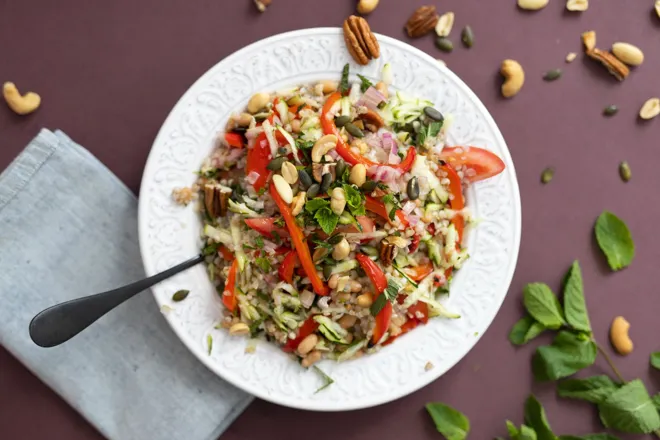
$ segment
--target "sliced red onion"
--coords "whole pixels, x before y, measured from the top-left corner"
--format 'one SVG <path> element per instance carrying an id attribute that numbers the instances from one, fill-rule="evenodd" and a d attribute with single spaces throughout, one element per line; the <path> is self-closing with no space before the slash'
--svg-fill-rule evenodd
<path id="1" fill-rule="evenodd" d="M 411 227 L 415 227 L 419 222 L 420 221 L 420 217 L 416 215 L 408 215 L 408 220 L 411 226 Z"/>
<path id="2" fill-rule="evenodd" d="M 386 97 L 373 87 L 369 87 L 367 90 L 357 102 L 355 106 L 364 106 L 374 111 L 378 110 L 378 105 L 382 102 L 386 101 Z"/>
<path id="3" fill-rule="evenodd" d="M 259 179 L 260 175 L 260 174 L 254 171 L 251 171 L 246 177 L 246 181 L 251 185 L 252 185 Z"/>
<path id="4" fill-rule="evenodd" d="M 220 153 L 214 156 L 211 161 L 212 165 L 217 168 L 224 168 L 228 165 L 235 164 L 238 160 L 244 153 L 244 149 L 228 148 L 230 149 L 222 149 L 216 150 Z"/>
<path id="5" fill-rule="evenodd" d="M 339 155 L 334 149 L 327 153 L 328 154 L 329 154 L 334 161 L 337 161 L 338 157 L 339 159 Z"/>
<path id="6" fill-rule="evenodd" d="M 406 214 L 410 214 L 416 207 L 416 205 L 415 203 L 411 201 L 407 201 L 403 206 L 402 209 Z"/>
<path id="7" fill-rule="evenodd" d="M 369 147 L 374 148 L 378 148 L 382 149 L 383 147 L 383 143 L 381 138 L 377 135 L 373 133 L 368 133 L 363 139 L 363 140 Z"/>

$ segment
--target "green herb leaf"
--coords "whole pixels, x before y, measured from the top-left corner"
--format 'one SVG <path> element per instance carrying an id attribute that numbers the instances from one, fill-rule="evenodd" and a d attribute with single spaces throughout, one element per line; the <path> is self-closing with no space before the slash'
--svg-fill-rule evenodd
<path id="1" fill-rule="evenodd" d="M 591 328 L 584 295 L 582 279 L 579 263 L 575 261 L 570 268 L 566 278 L 566 282 L 564 288 L 564 310 L 567 322 L 573 328 L 580 331 L 591 332 Z"/>
<path id="2" fill-rule="evenodd" d="M 320 209 L 324 207 L 328 207 L 330 205 L 328 201 L 324 199 L 320 198 L 316 198 L 310 200 L 306 202 L 305 206 L 305 210 L 308 212 L 313 213 Z"/>
<path id="3" fill-rule="evenodd" d="M 523 345 L 530 341 L 542 333 L 546 328 L 529 316 L 525 316 L 514 325 L 509 335 L 510 342 L 515 345 Z"/>
<path id="4" fill-rule="evenodd" d="M 544 408 L 534 395 L 530 395 L 525 404 L 524 417 L 526 425 L 530 426 L 534 431 L 539 440 L 556 440 L 556 437 L 552 431 L 546 416 Z"/>
<path id="5" fill-rule="evenodd" d="M 632 262 L 635 254 L 635 246 L 629 230 L 626 224 L 614 214 L 605 210 L 598 218 L 595 225 L 595 233 L 598 244 L 605 255 L 609 265 L 612 270 L 616 271 L 626 267 Z"/>
<path id="6" fill-rule="evenodd" d="M 539 438 L 536 432 L 532 428 L 528 426 L 523 424 L 521 427 L 519 436 L 514 439 L 515 440 L 536 440 Z"/>
<path id="7" fill-rule="evenodd" d="M 660 410 L 660 393 L 656 394 L 652 397 L 652 398 L 654 405 L 659 412 Z"/>
<path id="8" fill-rule="evenodd" d="M 261 236 L 257 236 L 254 241 L 255 241 L 256 247 L 260 249 L 264 247 L 264 242 L 262 237 Z"/>
<path id="9" fill-rule="evenodd" d="M 618 431 L 630 433 L 650 433 L 656 430 L 660 429 L 660 417 L 642 381 L 637 378 L 627 383 L 617 390 L 612 393 L 603 403 L 599 404 L 599 414 L 604 426 Z"/>
<path id="10" fill-rule="evenodd" d="M 208 355 L 211 355 L 212 351 L 213 344 L 213 340 L 212 335 L 208 334 L 207 337 L 207 349 Z"/>
<path id="11" fill-rule="evenodd" d="M 178 291 L 173 294 L 172 299 L 173 301 L 178 302 L 183 301 L 187 297 L 190 292 L 191 291 L 183 289 Z"/>
<path id="12" fill-rule="evenodd" d="M 265 273 L 270 272 L 271 268 L 271 265 L 269 261 L 266 257 L 257 257 L 254 261 L 257 266 L 261 269 L 261 271 Z"/>
<path id="13" fill-rule="evenodd" d="M 358 77 L 361 81 L 361 90 L 364 94 L 368 88 L 373 86 L 373 83 L 367 78 L 362 75 L 358 74 L 357 75 Z"/>
<path id="14" fill-rule="evenodd" d="M 286 224 L 284 219 L 283 217 L 279 217 L 272 223 L 275 225 L 281 227 L 285 227 Z"/>
<path id="15" fill-rule="evenodd" d="M 344 190 L 346 201 L 350 211 L 355 216 L 361 215 L 365 215 L 365 196 L 354 186 L 345 184 L 341 186 Z"/>
<path id="16" fill-rule="evenodd" d="M 612 381 L 609 376 L 602 375 L 581 379 L 570 379 L 559 382 L 557 386 L 557 391 L 559 396 L 569 398 L 584 400 L 594 403 L 600 403 L 606 400 L 613 392 L 619 388 L 619 385 Z"/>
<path id="17" fill-rule="evenodd" d="M 660 370 L 660 352 L 655 352 L 650 355 L 650 364 L 656 369 Z"/>
<path id="18" fill-rule="evenodd" d="M 583 436 L 563 435 L 559 437 L 559 440 L 620 440 L 619 438 L 613 435 L 605 433 L 600 433 L 596 434 L 588 434 Z"/>
<path id="19" fill-rule="evenodd" d="M 401 287 L 393 278 L 388 278 L 388 284 L 384 292 L 376 298 L 374 302 L 370 308 L 370 312 L 375 318 L 385 306 L 387 302 L 394 302 L 396 299 Z"/>
<path id="20" fill-rule="evenodd" d="M 349 71 L 350 67 L 348 63 L 343 67 L 341 80 L 338 89 L 342 95 L 344 95 L 348 92 L 350 87 L 349 84 Z"/>
<path id="21" fill-rule="evenodd" d="M 541 381 L 555 380 L 569 376 L 582 369 L 592 365 L 595 361 L 597 353 L 597 348 L 594 342 L 589 338 L 566 331 L 560 331 L 553 341 L 552 345 L 538 347 L 533 359 L 532 364 L 533 372 L 536 380 Z"/>
<path id="22" fill-rule="evenodd" d="M 318 367 L 314 364 L 313 368 L 322 378 L 324 382 L 324 384 L 315 391 L 315 394 L 325 389 L 335 382 L 335 381 Z"/>
<path id="23" fill-rule="evenodd" d="M 217 252 L 217 248 L 219 247 L 219 243 L 211 243 L 204 247 L 203 252 L 202 250 L 203 255 L 208 256 L 213 254 Z"/>
<path id="24" fill-rule="evenodd" d="M 318 246 L 316 247 L 321 247 L 325 248 L 329 250 L 333 250 L 334 246 L 326 241 L 315 239 L 313 239 L 312 242 Z"/>
<path id="25" fill-rule="evenodd" d="M 557 298 L 548 286 L 542 283 L 530 283 L 525 286 L 523 294 L 524 304 L 528 312 L 534 319 L 545 327 L 551 329 L 558 329 L 566 323 L 564 319 L 560 304 Z"/>
<path id="26" fill-rule="evenodd" d="M 508 433 L 511 438 L 516 438 L 518 437 L 520 433 L 518 429 L 515 425 L 514 423 L 509 420 L 506 420 L 506 424 Z"/>
<path id="27" fill-rule="evenodd" d="M 453 408 L 445 404 L 436 402 L 426 404 L 426 408 L 434 422 L 437 430 L 442 435 L 448 440 L 462 440 L 466 439 L 470 429 L 470 424 L 469 420 L 464 414 Z"/>
<path id="28" fill-rule="evenodd" d="M 314 216 L 314 218 L 325 233 L 329 235 L 333 232 L 338 222 L 339 217 L 328 207 L 324 207 L 317 210 Z"/>

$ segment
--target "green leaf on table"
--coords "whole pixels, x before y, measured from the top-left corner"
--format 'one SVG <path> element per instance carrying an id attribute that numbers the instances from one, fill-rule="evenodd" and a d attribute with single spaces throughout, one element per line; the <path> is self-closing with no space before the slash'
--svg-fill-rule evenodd
<path id="1" fill-rule="evenodd" d="M 509 335 L 510 342 L 515 345 L 523 345 L 540 335 L 546 328 L 529 316 L 525 316 L 514 325 Z"/>
<path id="2" fill-rule="evenodd" d="M 652 366 L 656 369 L 660 370 L 660 352 L 654 352 L 656 353 L 652 353 L 650 357 L 650 362 Z"/>
<path id="3" fill-rule="evenodd" d="M 538 436 L 538 435 L 535 431 L 535 430 L 523 424 L 521 427 L 519 435 L 516 437 L 512 439 L 514 440 L 536 440 L 542 438 Z"/>
<path id="4" fill-rule="evenodd" d="M 577 330 L 587 332 L 591 332 L 591 328 L 584 295 L 582 277 L 579 264 L 576 260 L 572 265 L 566 277 L 566 282 L 564 288 L 564 311 L 566 320 L 571 327 Z"/>
<path id="5" fill-rule="evenodd" d="M 435 423 L 437 431 L 441 434 L 448 440 L 462 440 L 466 439 L 470 429 L 470 424 L 468 419 L 465 415 L 444 403 L 427 403 L 426 408 Z"/>
<path id="6" fill-rule="evenodd" d="M 652 398 L 654 405 L 659 412 L 660 410 L 660 393 L 656 394 L 652 397 Z"/>
<path id="7" fill-rule="evenodd" d="M 515 438 L 519 436 L 520 432 L 513 422 L 507 419 L 506 424 L 508 433 L 511 438 Z"/>
<path id="8" fill-rule="evenodd" d="M 528 312 L 534 319 L 545 327 L 551 329 L 559 329 L 565 322 L 559 301 L 550 288 L 546 284 L 540 283 L 530 283 L 525 286 L 523 293 L 524 304 Z"/>
<path id="9" fill-rule="evenodd" d="M 557 440 L 555 434 L 553 433 L 546 416 L 544 408 L 534 395 L 530 395 L 525 403 L 524 416 L 525 424 L 532 428 L 536 434 L 536 437 L 540 440 Z"/>
<path id="10" fill-rule="evenodd" d="M 544 381 L 555 380 L 570 376 L 578 371 L 591 365 L 595 362 L 597 351 L 596 344 L 589 338 L 583 335 L 573 333 L 566 331 L 561 331 L 555 338 L 552 344 L 538 347 L 532 361 L 532 367 L 535 379 L 538 381 Z"/>
<path id="11" fill-rule="evenodd" d="M 635 253 L 635 246 L 629 230 L 626 224 L 614 214 L 605 210 L 598 218 L 594 228 L 596 239 L 601 249 L 605 255 L 609 265 L 612 270 L 616 271 L 628 266 L 633 260 Z"/>
<path id="12" fill-rule="evenodd" d="M 589 434 L 580 436 L 566 435 L 559 436 L 559 440 L 620 440 L 619 438 L 613 435 L 606 433 L 599 433 L 597 434 Z"/>
<path id="13" fill-rule="evenodd" d="M 602 375 L 581 379 L 569 379 L 559 382 L 557 386 L 557 391 L 559 396 L 569 398 L 584 400 L 594 403 L 600 403 L 604 401 L 615 391 L 619 388 L 619 385 L 612 381 L 609 376 Z"/>
<path id="14" fill-rule="evenodd" d="M 612 393 L 607 399 L 598 406 L 601 420 L 605 427 L 613 429 L 618 431 L 630 433 L 650 433 L 656 430 L 660 429 L 660 416 L 642 381 L 637 378 L 627 383 L 617 390 Z"/>

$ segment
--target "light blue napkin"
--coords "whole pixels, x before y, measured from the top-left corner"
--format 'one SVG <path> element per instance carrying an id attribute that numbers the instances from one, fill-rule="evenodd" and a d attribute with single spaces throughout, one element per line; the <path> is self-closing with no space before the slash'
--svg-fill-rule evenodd
<path id="1" fill-rule="evenodd" d="M 121 440 L 215 440 L 253 398 L 221 380 L 195 359 L 171 331 L 149 292 L 144 292 L 120 306 L 64 345 L 48 349 L 38 347 L 29 340 L 28 325 L 32 317 L 44 308 L 69 299 L 115 288 L 144 277 L 138 246 L 136 198 L 113 174 L 92 155 L 61 132 L 42 131 L 0 176 L 0 343 L 75 408 L 107 438 Z"/>

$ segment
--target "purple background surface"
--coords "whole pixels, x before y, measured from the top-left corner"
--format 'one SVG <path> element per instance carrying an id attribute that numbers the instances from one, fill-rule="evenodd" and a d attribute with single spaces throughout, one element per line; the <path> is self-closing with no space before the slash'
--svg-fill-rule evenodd
<path id="1" fill-rule="evenodd" d="M 626 378 L 642 377 L 652 393 L 660 390 L 660 374 L 649 369 L 648 354 L 660 349 L 656 270 L 660 257 L 660 238 L 656 225 L 660 210 L 657 202 L 660 119 L 643 123 L 635 117 L 644 100 L 660 94 L 660 20 L 651 12 L 653 0 L 629 2 L 592 2 L 590 10 L 581 14 L 567 13 L 561 0 L 534 14 L 517 10 L 514 0 L 443 0 L 438 10 L 455 12 L 454 53 L 447 55 L 436 50 L 431 35 L 412 44 L 443 60 L 476 92 L 497 121 L 513 155 L 522 193 L 523 233 L 520 257 L 510 292 L 493 325 L 464 360 L 431 385 L 401 400 L 372 409 L 334 414 L 308 413 L 256 400 L 221 438 L 231 440 L 262 437 L 295 438 L 312 432 L 316 439 L 358 439 L 439 438 L 423 407 L 428 401 L 445 401 L 466 413 L 472 421 L 472 438 L 483 439 L 505 434 L 505 418 L 521 423 L 523 401 L 531 391 L 541 397 L 556 433 L 582 434 L 601 430 L 596 413 L 588 404 L 556 399 L 552 384 L 533 384 L 529 361 L 537 342 L 517 350 L 506 341 L 509 329 L 522 314 L 521 289 L 526 282 L 545 281 L 557 289 L 563 274 L 575 258 L 581 262 L 595 336 L 607 347 L 607 330 L 613 316 L 622 315 L 631 320 L 635 351 L 630 357 L 615 359 Z M 156 0 L 93 2 L 83 0 L 23 1 L 0 0 L 0 81 L 15 81 L 21 90 L 41 93 L 43 104 L 36 114 L 20 118 L 0 104 L 0 169 L 4 168 L 42 127 L 61 129 L 96 155 L 136 193 L 150 145 L 167 114 L 186 88 L 211 66 L 240 47 L 274 34 L 305 27 L 338 26 L 353 11 L 354 1 L 275 0 L 267 13 L 258 14 L 249 0 Z M 64 438 L 77 440 L 102 438 L 92 427 L 0 347 L 0 439 Z M 610 273 L 593 240 L 592 228 L 595 218 L 606 208 L 625 218 L 636 240 L 637 254 L 631 267 L 619 273 Z M 587 29 L 596 29 L 601 49 L 616 41 L 632 41 L 644 50 L 647 61 L 620 84 L 600 67 L 582 56 L 579 35 Z M 425 2 L 385 0 L 369 18 L 373 30 L 406 41 L 402 28 L 410 13 Z M 498 68 L 504 58 L 518 59 L 527 71 L 527 81 L 520 95 L 511 101 L 500 98 Z M 470 51 L 458 44 L 460 28 L 469 23 L 475 32 L 475 45 Z M 628 160 L 633 172 L 632 180 L 624 185 L 616 172 L 620 160 Z M 556 167 L 555 179 L 546 187 L 539 183 L 540 173 L 547 165 Z M 559 67 L 565 71 L 560 81 L 544 83 L 543 72 Z M 603 107 L 617 103 L 620 113 L 609 119 L 601 115 Z M 589 373 L 608 371 L 601 357 Z M 572 65 L 563 61 L 568 52 L 579 53 Z"/>

